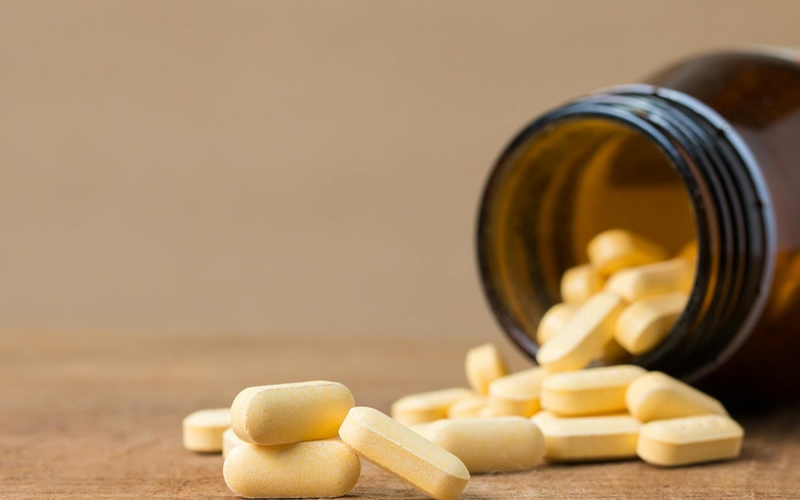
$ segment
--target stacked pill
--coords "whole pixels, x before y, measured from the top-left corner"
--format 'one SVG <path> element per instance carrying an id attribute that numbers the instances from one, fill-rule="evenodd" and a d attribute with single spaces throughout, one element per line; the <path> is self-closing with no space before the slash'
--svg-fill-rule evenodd
<path id="1" fill-rule="evenodd" d="M 231 430 L 241 442 L 228 451 L 223 468 L 223 476 L 230 489 L 239 496 L 253 498 L 295 497 L 334 497 L 344 495 L 353 488 L 360 474 L 360 462 L 357 456 L 337 438 L 339 428 L 348 412 L 354 405 L 353 395 L 343 384 L 324 381 L 298 383 L 251 387 L 240 392 L 233 401 L 231 408 Z"/>
<path id="2" fill-rule="evenodd" d="M 638 457 L 649 463 L 661 466 L 676 466 L 734 458 L 740 453 L 743 429 L 730 418 L 719 401 L 678 380 L 659 372 L 649 372 L 638 366 L 622 365 L 561 371 L 535 367 L 505 376 L 506 370 L 495 370 L 489 378 L 485 366 L 506 366 L 495 347 L 484 345 L 471 350 L 466 357 L 466 373 L 473 390 L 452 389 L 408 396 L 397 401 L 393 407 L 393 415 L 416 432 L 451 452 L 462 460 L 471 473 L 512 471 L 533 468 L 543 460 L 550 462 L 572 462 L 629 459 Z M 601 306 L 607 309 L 618 306 L 612 299 L 603 299 Z M 470 409 L 456 411 L 460 407 Z"/>
<path id="3" fill-rule="evenodd" d="M 370 461 L 436 500 L 456 500 L 470 479 L 468 469 L 456 456 L 375 409 L 355 406 L 354 399 L 348 388 L 336 382 L 314 381 L 307 382 L 251 387 L 243 390 L 236 396 L 230 409 L 202 410 L 184 418 L 184 443 L 188 450 L 202 452 L 224 452 L 223 478 L 233 493 L 246 498 L 320 498 L 344 496 L 354 487 L 360 475 L 360 457 Z M 428 413 L 426 418 L 438 417 L 438 413 Z"/>
<path id="4" fill-rule="evenodd" d="M 594 360 L 612 362 L 623 357 L 626 353 L 640 355 L 652 350 L 666 338 L 686 306 L 695 275 L 696 245 L 690 242 L 675 258 L 667 259 L 667 251 L 656 243 L 628 231 L 615 229 L 600 233 L 590 241 L 587 250 L 589 263 L 566 270 L 561 281 L 561 294 L 563 302 L 552 307 L 541 319 L 536 337 L 540 347 L 537 357 L 538 364 L 552 371 L 564 371 L 585 368 Z"/>

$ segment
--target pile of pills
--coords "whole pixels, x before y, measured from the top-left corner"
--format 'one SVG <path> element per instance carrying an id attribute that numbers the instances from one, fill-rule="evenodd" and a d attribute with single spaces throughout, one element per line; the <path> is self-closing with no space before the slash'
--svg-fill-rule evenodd
<path id="1" fill-rule="evenodd" d="M 628 231 L 612 230 L 597 235 L 588 246 L 589 263 L 566 271 L 560 287 L 563 300 L 544 315 L 537 333 L 539 366 L 512 373 L 494 344 L 481 345 L 468 351 L 464 365 L 469 388 L 450 388 L 402 397 L 392 405 L 390 417 L 370 407 L 357 407 L 349 388 L 335 382 L 319 381 L 252 387 L 240 391 L 229 408 L 197 411 L 183 421 L 184 447 L 195 452 L 223 452 L 223 479 L 234 494 L 248 498 L 282 498 L 337 497 L 349 493 L 358 481 L 362 457 L 436 500 L 457 500 L 473 474 L 527 470 L 545 462 L 576 462 L 639 458 L 657 466 L 678 466 L 735 458 L 740 452 L 744 430 L 730 418 L 719 401 L 670 376 L 631 365 L 588 367 L 596 359 L 607 361 L 621 353 L 641 354 L 654 348 L 667 336 L 685 307 L 695 272 L 696 250 L 691 244 L 669 261 L 662 247 Z"/>
<path id="2" fill-rule="evenodd" d="M 536 358 L 540 365 L 557 371 L 574 370 L 584 368 L 596 359 L 611 361 L 625 353 L 639 355 L 654 349 L 668 334 L 685 308 L 694 279 L 697 254 L 695 243 L 688 243 L 675 258 L 666 260 L 667 252 L 658 244 L 628 231 L 615 229 L 598 234 L 589 243 L 587 252 L 590 263 L 566 270 L 561 281 L 561 294 L 563 302 L 554 306 L 546 312 L 539 324 L 536 339 L 541 346 Z"/>
<path id="3" fill-rule="evenodd" d="M 660 372 L 649 372 L 638 366 L 622 365 L 558 372 L 542 367 L 536 367 L 508 375 L 501 357 L 494 345 L 488 344 L 472 349 L 467 356 L 466 371 L 473 392 L 468 393 L 463 389 L 449 389 L 407 396 L 394 403 L 391 414 L 399 421 L 462 459 L 471 473 L 512 471 L 533 468 L 543 459 L 550 462 L 571 462 L 628 459 L 638 457 L 649 463 L 661 466 L 677 466 L 738 457 L 744 430 L 731 419 L 719 401 L 680 381 Z M 487 366 L 501 367 L 492 371 L 494 378 L 487 377 Z M 446 414 L 446 418 L 426 422 L 431 416 Z M 453 401 L 455 394 L 464 395 Z"/>
<path id="4" fill-rule="evenodd" d="M 335 497 L 345 495 L 355 486 L 360 474 L 360 456 L 437 500 L 456 500 L 473 474 L 528 470 L 542 463 L 611 460 L 635 458 L 660 466 L 676 466 L 734 458 L 739 454 L 744 432 L 717 400 L 669 376 L 630 365 L 622 365 L 558 372 L 539 366 L 511 374 L 494 344 L 487 344 L 469 350 L 466 360 L 466 373 L 470 388 L 453 388 L 406 396 L 393 403 L 390 417 L 370 407 L 356 407 L 351 392 L 340 383 L 320 381 L 252 387 L 239 392 L 230 409 L 201 410 L 186 417 L 183 423 L 184 447 L 197 452 L 224 452 L 223 478 L 233 493 L 245 498 L 286 498 Z"/>

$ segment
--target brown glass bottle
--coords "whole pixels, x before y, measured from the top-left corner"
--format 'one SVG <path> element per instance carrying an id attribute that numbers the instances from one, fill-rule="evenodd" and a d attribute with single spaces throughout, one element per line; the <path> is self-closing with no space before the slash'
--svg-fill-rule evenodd
<path id="1" fill-rule="evenodd" d="M 642 83 L 602 90 L 549 111 L 524 128 L 498 158 L 485 187 L 478 220 L 477 237 L 478 260 L 485 294 L 504 331 L 532 358 L 538 350 L 533 334 L 543 313 L 560 300 L 558 283 L 565 269 L 586 261 L 585 247 L 591 237 L 604 230 L 621 226 L 660 241 L 674 252 L 696 237 L 699 247 L 696 278 L 687 308 L 665 341 L 652 352 L 626 360 L 697 383 L 721 397 L 731 394 L 770 399 L 796 396 L 800 387 L 800 61 L 795 53 L 771 51 L 717 53 L 689 59 L 664 69 Z"/>

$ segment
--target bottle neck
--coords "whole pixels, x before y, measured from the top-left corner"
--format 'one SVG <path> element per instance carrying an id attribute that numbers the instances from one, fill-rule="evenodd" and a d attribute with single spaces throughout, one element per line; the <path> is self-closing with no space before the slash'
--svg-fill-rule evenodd
<path id="1" fill-rule="evenodd" d="M 610 89 L 567 104 L 546 114 L 525 128 L 500 157 L 485 189 L 478 227 L 478 250 L 482 276 L 487 297 L 503 327 L 526 352 L 533 357 L 538 347 L 530 339 L 530 326 L 519 321 L 519 304 L 509 304 L 509 297 L 518 291 L 510 290 L 508 272 L 501 269 L 514 256 L 501 254 L 511 252 L 497 236 L 498 206 L 509 204 L 498 199 L 511 193 L 503 189 L 504 180 L 525 169 L 543 170 L 541 185 L 547 185 L 548 167 L 544 161 L 532 161 L 530 152 L 538 137 L 562 123 L 599 119 L 614 122 L 632 130 L 652 143 L 665 156 L 684 184 L 693 212 L 698 245 L 697 269 L 694 286 L 685 311 L 666 340 L 654 350 L 630 361 L 652 369 L 661 370 L 688 380 L 694 380 L 713 370 L 731 354 L 749 334 L 763 307 L 771 282 L 775 243 L 770 200 L 761 180 L 759 171 L 746 146 L 733 129 L 712 111 L 686 95 L 649 86 L 637 85 Z M 531 263 L 531 281 L 546 280 L 538 271 L 544 263 Z M 539 288 L 533 301 L 543 302 L 548 292 Z M 542 259 L 540 250 L 531 249 L 533 260 Z M 550 303 L 555 302 L 550 288 Z"/>

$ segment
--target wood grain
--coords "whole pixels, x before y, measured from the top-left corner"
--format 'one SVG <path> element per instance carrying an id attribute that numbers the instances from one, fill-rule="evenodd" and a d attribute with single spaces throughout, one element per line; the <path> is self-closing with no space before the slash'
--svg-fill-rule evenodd
<path id="1" fill-rule="evenodd" d="M 18 333 L 0 335 L 0 497 L 9 499 L 40 498 L 232 498 L 221 476 L 222 459 L 217 455 L 196 455 L 181 448 L 181 419 L 195 409 L 228 405 L 239 390 L 250 385 L 323 378 L 341 381 L 353 390 L 358 404 L 373 406 L 386 411 L 392 400 L 410 392 L 464 384 L 463 355 L 467 348 L 485 340 L 503 341 L 499 338 L 442 335 L 433 337 L 404 336 L 183 334 L 42 334 Z M 737 461 L 669 470 L 655 468 L 637 461 L 564 466 L 547 466 L 525 473 L 474 476 L 464 493 L 464 499 L 501 498 L 664 498 L 800 498 L 800 407 L 787 407 L 737 416 L 748 431 L 742 457 Z M 348 498 L 411 499 L 424 498 L 399 481 L 366 463 L 362 478 Z M 517 355 L 512 364 L 523 366 Z"/>

